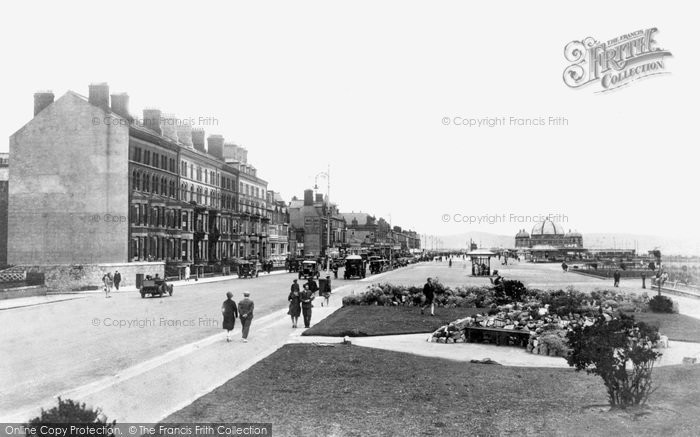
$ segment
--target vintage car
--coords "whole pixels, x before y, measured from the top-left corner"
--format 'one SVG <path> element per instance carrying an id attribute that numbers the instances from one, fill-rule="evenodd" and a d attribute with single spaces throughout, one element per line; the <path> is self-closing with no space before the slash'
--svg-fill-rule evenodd
<path id="1" fill-rule="evenodd" d="M 238 278 L 252 278 L 258 276 L 259 272 L 257 268 L 256 263 L 249 261 L 238 261 Z"/>
<path id="2" fill-rule="evenodd" d="M 306 278 L 320 277 L 320 271 L 318 262 L 314 260 L 304 260 L 301 264 L 299 269 L 298 276 L 299 279 Z"/>
<path id="3" fill-rule="evenodd" d="M 156 277 L 157 278 L 151 278 L 149 275 L 142 283 L 139 291 L 142 298 L 145 298 L 148 293 L 153 297 L 157 296 L 162 297 L 165 293 L 172 297 L 173 291 L 173 285 L 167 283 L 164 279 Z"/>
<path id="4" fill-rule="evenodd" d="M 345 259 L 344 279 L 349 279 L 353 277 L 365 278 L 366 274 L 366 265 L 364 261 L 361 256 L 357 255 L 348 255 Z"/>
<path id="5" fill-rule="evenodd" d="M 385 260 L 380 258 L 381 257 L 370 257 L 369 261 L 369 265 L 370 273 L 372 274 L 376 274 L 381 272 L 385 270 L 385 264 L 386 264 Z"/>
<path id="6" fill-rule="evenodd" d="M 295 258 L 290 258 L 285 261 L 286 270 L 289 272 L 298 272 L 301 262 L 299 259 Z"/>

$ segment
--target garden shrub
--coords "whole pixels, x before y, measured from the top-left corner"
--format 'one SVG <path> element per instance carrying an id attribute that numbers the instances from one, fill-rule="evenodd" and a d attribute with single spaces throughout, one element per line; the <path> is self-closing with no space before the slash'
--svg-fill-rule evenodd
<path id="1" fill-rule="evenodd" d="M 110 435 L 111 431 L 116 423 L 116 421 L 108 422 L 106 417 L 104 417 L 100 409 L 95 409 L 87 408 L 85 403 L 76 402 L 70 399 L 64 400 L 58 396 L 58 405 L 48 410 L 41 409 L 40 415 L 30 420 L 25 426 L 26 435 L 41 436 L 54 436 L 55 434 L 49 434 L 46 430 L 46 425 L 50 425 L 50 430 L 53 431 L 59 429 L 63 430 L 62 424 L 65 424 L 65 430 L 69 432 L 69 424 L 80 424 L 82 428 L 86 430 L 86 435 Z"/>
<path id="2" fill-rule="evenodd" d="M 621 315 L 620 318 L 607 321 L 600 316 L 593 325 L 585 327 L 576 326 L 567 333 L 568 346 L 572 349 L 567 356 L 567 363 L 578 371 L 584 370 L 588 373 L 598 375 L 603 379 L 608 395 L 610 405 L 614 408 L 625 408 L 629 406 L 644 404 L 652 392 L 652 373 L 654 362 L 661 354 L 650 348 L 659 339 L 658 328 L 641 323 L 636 323 L 633 317 Z"/>
<path id="3" fill-rule="evenodd" d="M 559 331 L 552 331 L 548 333 L 539 337 L 538 340 L 541 344 L 546 345 L 550 356 L 560 356 L 565 357 L 570 353 L 570 349 L 565 338 L 560 335 Z"/>
<path id="4" fill-rule="evenodd" d="M 652 312 L 659 313 L 673 313 L 673 302 L 670 298 L 661 295 L 657 295 L 649 300 L 649 308 Z"/>

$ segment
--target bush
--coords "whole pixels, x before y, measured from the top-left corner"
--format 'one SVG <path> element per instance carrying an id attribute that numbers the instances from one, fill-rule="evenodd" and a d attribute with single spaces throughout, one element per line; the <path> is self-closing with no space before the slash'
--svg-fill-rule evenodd
<path id="1" fill-rule="evenodd" d="M 100 409 L 94 409 L 87 408 L 85 403 L 80 403 L 69 399 L 65 401 L 59 397 L 57 406 L 47 410 L 42 409 L 40 415 L 29 421 L 25 426 L 28 435 L 43 436 L 51 435 L 42 430 L 42 425 L 51 425 L 52 430 L 60 428 L 60 424 L 66 424 L 66 430 L 68 430 L 68 424 L 79 424 L 87 430 L 86 433 L 94 435 L 109 435 L 111 430 L 117 421 L 108 422 L 106 417 L 104 417 Z"/>
<path id="2" fill-rule="evenodd" d="M 654 362 L 661 355 L 650 348 L 659 338 L 657 328 L 641 323 L 636 323 L 633 317 L 622 316 L 618 319 L 607 321 L 600 316 L 593 325 L 585 327 L 575 326 L 567 335 L 568 345 L 572 350 L 567 356 L 567 363 L 578 371 L 584 370 L 588 373 L 599 375 L 603 380 L 608 393 L 610 405 L 614 408 L 625 408 L 629 406 L 644 404 L 652 392 L 652 373 Z M 632 365 L 628 371 L 628 364 Z"/>
<path id="3" fill-rule="evenodd" d="M 538 337 L 538 342 L 546 346 L 549 352 L 549 356 L 560 356 L 565 357 L 569 354 L 570 350 L 566 340 L 556 331 L 554 331 Z"/>
<path id="4" fill-rule="evenodd" d="M 651 299 L 649 301 L 649 308 L 652 312 L 659 313 L 673 313 L 673 301 L 669 298 L 665 296 L 660 295 L 656 295 Z"/>
<path id="5" fill-rule="evenodd" d="M 522 282 L 515 280 L 504 280 L 502 283 L 494 287 L 495 300 L 498 305 L 517 302 L 521 302 L 528 291 L 522 283 Z"/>

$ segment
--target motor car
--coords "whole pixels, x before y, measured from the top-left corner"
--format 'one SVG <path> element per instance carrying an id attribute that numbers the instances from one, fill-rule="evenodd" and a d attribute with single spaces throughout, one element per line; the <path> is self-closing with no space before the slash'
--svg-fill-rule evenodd
<path id="1" fill-rule="evenodd" d="M 344 279 L 349 279 L 353 277 L 365 278 L 366 274 L 366 265 L 364 261 L 361 256 L 357 255 L 350 255 L 345 258 L 345 262 Z"/>
<path id="2" fill-rule="evenodd" d="M 299 268 L 298 277 L 299 279 L 306 278 L 320 277 L 320 271 L 318 262 L 314 260 L 304 260 L 301 264 Z"/>
<path id="3" fill-rule="evenodd" d="M 148 295 L 152 297 L 156 296 L 161 297 L 166 294 L 172 296 L 174 288 L 172 284 L 168 284 L 164 279 L 160 278 L 152 278 L 148 277 L 144 279 L 139 290 L 141 297 L 144 298 Z"/>
<path id="4" fill-rule="evenodd" d="M 249 261 L 238 261 L 238 278 L 253 278 L 258 276 L 259 272 L 256 267 L 256 263 Z"/>

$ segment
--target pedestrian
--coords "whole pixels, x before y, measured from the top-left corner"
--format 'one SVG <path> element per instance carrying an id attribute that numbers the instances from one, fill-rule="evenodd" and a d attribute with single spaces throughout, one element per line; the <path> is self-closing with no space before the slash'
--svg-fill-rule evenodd
<path id="1" fill-rule="evenodd" d="M 615 270 L 613 277 L 614 279 L 614 287 L 619 287 L 620 277 L 620 275 L 619 270 Z"/>
<path id="2" fill-rule="evenodd" d="M 321 290 L 321 295 L 323 296 L 324 300 L 321 304 L 322 308 L 324 305 L 324 301 L 327 307 L 329 304 L 329 298 L 331 294 L 331 280 L 330 275 L 327 275 L 323 290 Z"/>
<path id="3" fill-rule="evenodd" d="M 300 297 L 301 305 L 301 310 L 302 310 L 305 328 L 310 328 L 311 319 L 312 313 L 312 302 L 315 298 L 314 293 L 310 289 L 308 283 L 303 285 L 303 290 Z"/>
<path id="4" fill-rule="evenodd" d="M 250 292 L 244 292 L 244 298 L 238 304 L 238 309 L 242 326 L 242 341 L 247 343 L 247 339 L 249 332 L 250 326 L 253 318 L 254 302 L 250 298 Z"/>
<path id="5" fill-rule="evenodd" d="M 308 286 L 311 293 L 316 293 L 319 289 L 318 284 L 314 281 L 313 277 L 309 277 L 306 285 Z"/>
<path id="6" fill-rule="evenodd" d="M 121 281 L 121 275 L 118 270 L 116 270 L 113 277 L 114 287 L 118 292 Z"/>
<path id="7" fill-rule="evenodd" d="M 452 260 L 450 257 L 449 262 L 449 264 L 448 264 L 451 269 L 452 265 Z"/>
<path id="8" fill-rule="evenodd" d="M 113 279 L 111 273 L 108 273 L 104 275 L 102 279 L 104 284 L 105 297 L 107 298 L 111 297 L 110 295 L 113 284 Z"/>
<path id="9" fill-rule="evenodd" d="M 292 321 L 292 327 L 297 329 L 298 319 L 301 313 L 301 293 L 296 278 L 291 286 L 291 290 L 288 296 L 289 305 L 289 309 L 288 313 L 291 317 Z"/>
<path id="10" fill-rule="evenodd" d="M 185 282 L 189 282 L 191 272 L 189 264 L 185 266 L 185 271 L 184 276 Z"/>
<path id="11" fill-rule="evenodd" d="M 434 316 L 434 290 L 432 282 L 432 278 L 428 277 L 423 289 L 423 293 L 425 297 L 425 301 L 421 308 L 421 314 L 425 314 L 424 313 L 425 308 L 430 307 L 431 316 Z"/>
<path id="12" fill-rule="evenodd" d="M 646 289 L 646 282 L 645 284 L 646 279 L 646 275 L 643 271 L 641 274 L 642 284 L 642 288 L 645 289 Z"/>
<path id="13" fill-rule="evenodd" d="M 227 292 L 226 295 L 227 299 L 222 304 L 221 310 L 223 317 L 223 321 L 222 325 L 223 329 L 227 331 L 226 334 L 226 341 L 229 342 L 231 341 L 231 333 L 234 328 L 235 324 L 235 320 L 238 316 L 238 309 L 235 301 L 232 300 L 233 294 L 232 292 Z"/>
<path id="14" fill-rule="evenodd" d="M 568 266 L 565 261 L 563 261 L 561 266 L 563 271 L 566 272 L 568 271 Z"/>

